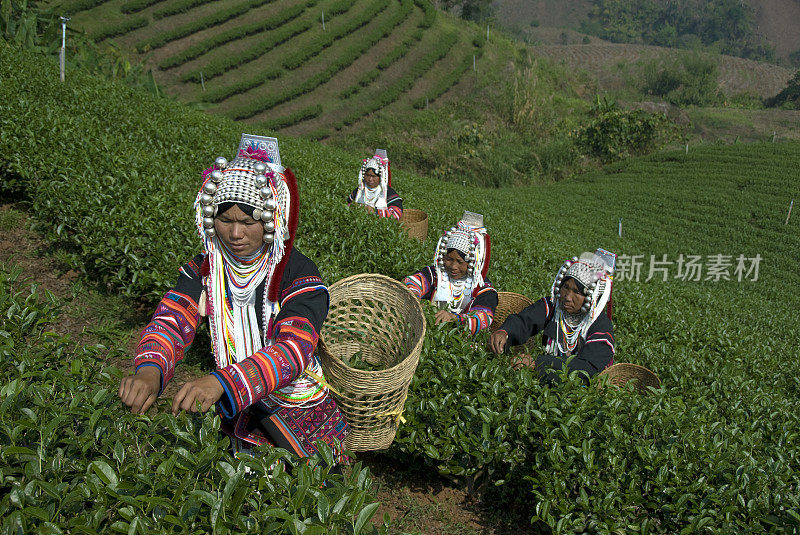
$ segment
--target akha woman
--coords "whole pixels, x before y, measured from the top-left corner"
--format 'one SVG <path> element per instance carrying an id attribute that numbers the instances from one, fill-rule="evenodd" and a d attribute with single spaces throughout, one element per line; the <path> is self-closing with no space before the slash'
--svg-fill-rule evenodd
<path id="1" fill-rule="evenodd" d="M 436 323 L 453 322 L 465 325 L 472 334 L 489 327 L 498 303 L 498 294 L 486 277 L 488 272 L 490 257 L 490 239 L 483 225 L 483 216 L 465 210 L 464 215 L 457 225 L 443 234 L 438 243 L 434 257 L 434 265 L 428 266 L 416 273 L 407 277 L 403 281 L 418 298 L 432 301 L 440 310 L 436 314 Z"/>
<path id="2" fill-rule="evenodd" d="M 165 295 L 142 335 L 135 359 L 136 374 L 122 379 L 118 395 L 134 412 L 145 413 L 172 378 L 176 367 L 193 340 L 199 323 L 207 318 L 217 370 L 182 386 L 174 398 L 171 411 L 196 411 L 197 402 L 206 411 L 215 403 L 223 418 L 223 430 L 230 435 L 237 453 L 267 442 L 306 457 L 316 452 L 316 440 L 324 440 L 338 455 L 349 428 L 325 385 L 322 369 L 314 354 L 320 329 L 328 311 L 328 293 L 315 263 L 293 247 L 299 217 L 297 184 L 291 170 L 281 166 L 276 139 L 244 135 L 236 158 L 231 163 L 220 157 L 203 175 L 203 183 L 194 205 L 196 225 L 205 250 L 182 267 L 176 286 Z"/>
<path id="3" fill-rule="evenodd" d="M 558 372 L 565 364 L 568 371 L 578 370 L 588 379 L 612 364 L 615 350 L 610 308 L 615 256 L 599 248 L 595 253 L 584 253 L 565 262 L 559 270 L 552 286 L 550 296 L 542 298 L 519 313 L 510 315 L 503 324 L 489 339 L 489 349 L 496 354 L 506 351 L 510 346 L 523 344 L 532 336 L 542 333 L 543 354 L 537 356 L 523 355 L 516 360 L 517 366 L 525 365 L 537 370 L 543 381 L 553 383 L 559 380 Z"/>
<path id="4" fill-rule="evenodd" d="M 403 212 L 402 199 L 391 186 L 391 178 L 390 165 L 385 151 L 379 149 L 374 156 L 363 161 L 359 173 L 358 186 L 350 195 L 347 200 L 349 206 L 363 206 L 368 212 L 376 214 L 380 217 L 387 217 L 399 220 Z"/>

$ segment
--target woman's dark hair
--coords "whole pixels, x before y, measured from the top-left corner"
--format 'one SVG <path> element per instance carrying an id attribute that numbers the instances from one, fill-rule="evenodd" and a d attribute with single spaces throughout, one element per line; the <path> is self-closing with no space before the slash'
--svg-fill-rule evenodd
<path id="1" fill-rule="evenodd" d="M 464 259 L 465 261 L 465 253 L 457 249 L 453 248 L 448 248 L 446 254 L 448 254 L 452 251 L 456 251 L 463 261 Z"/>
<path id="2" fill-rule="evenodd" d="M 223 202 L 218 205 L 217 216 L 224 214 L 227 211 L 234 206 L 238 206 L 244 213 L 250 217 L 253 217 L 253 215 L 255 208 L 251 206 L 242 203 L 230 202 Z"/>

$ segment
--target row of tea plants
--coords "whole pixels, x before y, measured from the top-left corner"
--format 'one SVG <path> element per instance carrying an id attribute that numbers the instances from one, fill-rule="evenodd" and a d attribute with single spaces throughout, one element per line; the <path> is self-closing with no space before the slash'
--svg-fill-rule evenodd
<path id="1" fill-rule="evenodd" d="M 800 158 L 800 144 L 790 143 L 699 147 L 618 162 L 599 172 L 553 184 L 509 189 L 468 188 L 406 173 L 401 160 L 393 159 L 393 183 L 408 208 L 424 209 L 430 218 L 427 243 L 405 239 L 397 224 L 345 208 L 344 199 L 355 186 L 358 167 L 365 154 L 347 154 L 307 140 L 284 137 L 280 141 L 282 160 L 298 174 L 302 201 L 297 247 L 317 262 L 327 283 L 361 272 L 379 272 L 399 279 L 431 262 L 435 239 L 468 209 L 483 213 L 493 242 L 490 278 L 500 290 L 520 292 L 535 300 L 545 294 L 564 258 L 600 246 L 644 263 L 640 277 L 618 272 L 613 295 L 617 361 L 646 365 L 661 377 L 662 388 L 645 396 L 607 389 L 583 388 L 575 378 L 548 389 L 528 372 L 512 372 L 506 360 L 483 351 L 485 336 L 469 340 L 461 332 L 430 325 L 392 456 L 458 479 L 557 531 L 726 532 L 798 529 L 798 415 L 800 326 L 792 311 L 800 307 L 797 219 L 784 223 Z M 265 133 L 78 73 L 62 85 L 40 58 L 0 44 L 0 95 L 8 110 L 0 116 L 0 167 L 5 191 L 25 196 L 40 228 L 85 275 L 124 295 L 154 303 L 174 281 L 179 265 L 199 250 L 191 208 L 202 171 L 218 156 L 232 156 L 242 130 Z M 728 280 L 679 278 L 678 258 L 694 254 L 704 262 L 720 254 L 731 258 Z M 759 275 L 738 280 L 733 270 L 738 255 L 762 258 Z M 669 277 L 645 281 L 651 260 L 671 260 Z M 86 396 L 105 395 L 93 386 Z"/>

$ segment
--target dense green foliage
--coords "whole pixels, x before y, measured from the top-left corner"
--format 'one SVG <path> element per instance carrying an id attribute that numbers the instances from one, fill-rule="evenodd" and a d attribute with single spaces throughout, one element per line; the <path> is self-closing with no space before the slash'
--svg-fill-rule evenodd
<path id="1" fill-rule="evenodd" d="M 668 120 L 663 114 L 654 114 L 641 110 L 620 110 L 615 103 L 608 103 L 598 98 L 596 102 L 594 119 L 586 125 L 581 127 L 574 133 L 577 145 L 585 152 L 607 162 L 647 153 L 672 133 Z"/>
<path id="2" fill-rule="evenodd" d="M 152 418 L 130 414 L 116 399 L 120 370 L 102 365 L 105 358 L 122 356 L 101 346 L 73 347 L 69 340 L 44 330 L 57 319 L 60 304 L 50 293 L 41 294 L 19 280 L 19 273 L 0 267 L 0 368 L 4 380 L 0 392 L 0 440 L 4 445 L 0 453 L 0 526 L 4 533 L 61 532 L 114 533 L 368 533 L 376 531 L 369 522 L 379 504 L 372 501 L 369 471 L 356 465 L 346 477 L 327 473 L 334 454 L 322 444 L 322 457 L 304 462 L 282 450 L 266 449 L 260 457 L 236 459 L 231 456 L 229 439 L 219 433 L 220 418 L 211 414 L 173 417 L 163 402 L 160 413 Z"/>
<path id="3" fill-rule="evenodd" d="M 800 69 L 789 82 L 786 87 L 777 95 L 765 100 L 764 104 L 768 107 L 781 107 L 787 109 L 800 109 Z"/>
<path id="4" fill-rule="evenodd" d="M 718 52 L 753 59 L 775 60 L 775 50 L 765 43 L 755 32 L 753 10 L 748 4 L 739 0 L 721 0 L 714 2 L 699 0 L 681 0 L 670 2 L 662 2 L 655 0 L 593 0 L 594 5 L 587 22 L 581 24 L 583 32 L 616 42 L 641 43 L 672 47 L 695 48 L 699 46 L 714 47 Z"/>
<path id="5" fill-rule="evenodd" d="M 483 352 L 484 335 L 473 341 L 458 330 L 430 325 L 393 454 L 483 486 L 488 499 L 519 508 L 557 532 L 579 531 L 671 533 L 705 531 L 711 533 L 786 531 L 800 527 L 800 440 L 800 363 L 794 354 L 800 345 L 800 324 L 791 312 L 798 307 L 800 237 L 796 219 L 784 226 L 787 206 L 796 189 L 794 172 L 800 165 L 800 144 L 790 143 L 698 147 L 619 162 L 581 178 L 530 187 L 495 189 L 468 187 L 405 173 L 406 160 L 390 147 L 394 185 L 408 206 L 429 213 L 429 241 L 406 240 L 396 224 L 344 208 L 344 200 L 355 184 L 361 154 L 341 152 L 306 140 L 280 138 L 282 159 L 298 176 L 302 201 L 297 247 L 316 261 L 327 283 L 361 272 L 380 272 L 399 279 L 427 264 L 432 256 L 433 238 L 468 209 L 483 213 L 492 239 L 491 281 L 498 289 L 523 293 L 534 299 L 546 293 L 563 258 L 600 246 L 624 255 L 642 255 L 642 278 L 616 276 L 614 299 L 616 361 L 642 363 L 660 375 L 663 388 L 641 397 L 626 391 L 582 387 L 574 381 L 546 389 L 527 371 L 512 373 L 506 359 Z M 191 209 L 202 171 L 217 155 L 232 156 L 242 126 L 83 75 L 62 84 L 46 73 L 41 59 L 6 48 L 0 50 L 0 97 L 9 110 L 0 116 L 0 171 L 3 185 L 27 196 L 40 229 L 92 278 L 128 296 L 144 296 L 152 303 L 174 282 L 177 266 L 199 250 Z M 674 275 L 645 282 L 651 257 L 676 262 L 680 255 L 729 256 L 731 280 L 684 280 Z M 738 255 L 762 258 L 758 279 L 738 280 L 733 270 Z M 106 468 L 88 464 L 77 470 L 99 486 Z M 477 147 L 481 142 L 481 125 L 467 124 L 463 136 Z M 95 383 L 81 400 L 112 395 Z M 210 481 L 228 480 L 223 473 L 211 472 Z M 114 470 L 112 449 L 102 459 Z M 101 409 L 122 413 L 107 402 Z M 36 451 L 36 438 L 24 446 Z"/>
<path id="6" fill-rule="evenodd" d="M 684 54 L 672 60 L 661 61 L 655 60 L 646 63 L 643 70 L 643 81 L 641 89 L 646 94 L 658 96 L 675 105 L 681 106 L 692 105 L 699 106 L 720 104 L 725 100 L 725 96 L 718 87 L 718 70 L 716 61 L 708 55 L 695 54 Z"/>

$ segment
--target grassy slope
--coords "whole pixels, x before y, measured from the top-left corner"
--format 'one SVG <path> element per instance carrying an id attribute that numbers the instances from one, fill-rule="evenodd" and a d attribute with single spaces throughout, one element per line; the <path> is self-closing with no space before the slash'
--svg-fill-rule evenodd
<path id="1" fill-rule="evenodd" d="M 498 288 L 537 297 L 545 292 L 557 268 L 566 256 L 601 246 L 621 254 L 666 255 L 674 262 L 679 254 L 762 256 L 759 281 L 646 282 L 633 282 L 619 279 L 615 287 L 615 318 L 618 344 L 617 360 L 644 364 L 661 375 L 668 399 L 697 407 L 702 422 L 723 422 L 722 437 L 736 442 L 738 424 L 725 428 L 730 406 L 738 399 L 737 419 L 743 410 L 753 415 L 755 432 L 775 435 L 795 409 L 765 417 L 765 406 L 795 406 L 800 363 L 793 354 L 800 343 L 800 323 L 793 312 L 800 304 L 796 291 L 800 277 L 795 265 L 800 249 L 797 217 L 784 226 L 789 200 L 799 198 L 794 173 L 800 165 L 800 143 L 785 143 L 702 147 L 632 160 L 578 178 L 544 186 L 499 190 L 462 187 L 404 173 L 402 161 L 393 161 L 393 181 L 408 207 L 425 209 L 430 215 L 430 240 L 425 244 L 403 239 L 396 225 L 344 209 L 342 201 L 353 185 L 360 156 L 299 139 L 281 138 L 282 159 L 298 173 L 303 200 L 298 246 L 317 262 L 328 283 L 353 273 L 377 271 L 399 278 L 428 262 L 436 233 L 454 223 L 465 208 L 483 213 L 493 238 L 492 280 Z M 198 249 L 189 210 L 200 171 L 218 155 L 231 156 L 242 126 L 105 82 L 76 75 L 63 85 L 57 82 L 47 62 L 3 48 L 0 52 L 0 89 L 10 111 L 0 119 L 2 167 L 5 183 L 20 176 L 41 222 L 51 230 L 63 223 L 69 230 L 60 236 L 90 274 L 152 299 L 172 281 L 177 264 Z M 766 442 L 757 459 L 783 446 Z M 618 218 L 623 218 L 623 237 L 617 236 Z M 95 184 L 90 191 L 81 186 L 85 180 Z M 88 163 L 92 176 L 81 176 Z"/>

